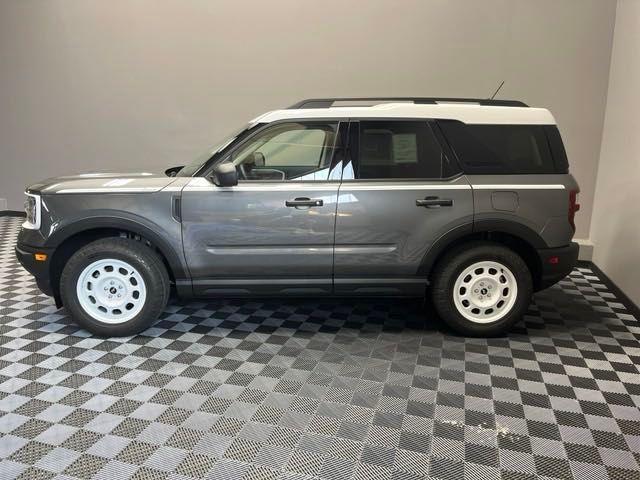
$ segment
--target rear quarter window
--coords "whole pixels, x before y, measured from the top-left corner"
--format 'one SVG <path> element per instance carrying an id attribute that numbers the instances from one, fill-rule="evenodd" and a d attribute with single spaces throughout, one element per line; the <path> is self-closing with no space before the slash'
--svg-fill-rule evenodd
<path id="1" fill-rule="evenodd" d="M 569 169 L 569 164 L 565 148 L 558 128 L 554 125 L 546 125 L 544 128 L 549 144 L 554 161 L 557 173 L 568 173 Z"/>
<path id="2" fill-rule="evenodd" d="M 439 120 L 438 124 L 457 156 L 465 173 L 472 174 L 546 174 L 561 173 L 557 167 L 550 147 L 550 143 L 545 128 L 550 126 L 539 125 L 467 124 L 454 120 Z M 558 140 L 562 144 L 558 134 Z"/>

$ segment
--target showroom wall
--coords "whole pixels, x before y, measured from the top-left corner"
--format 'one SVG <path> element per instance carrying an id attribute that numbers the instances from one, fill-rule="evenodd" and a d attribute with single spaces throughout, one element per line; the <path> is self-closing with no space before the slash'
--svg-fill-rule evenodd
<path id="1" fill-rule="evenodd" d="M 44 177 L 93 170 L 159 169 L 188 161 L 222 136 L 265 110 L 285 106 L 305 97 L 391 95 L 489 96 L 503 79 L 506 83 L 498 98 L 519 98 L 532 105 L 549 107 L 557 117 L 582 193 L 577 236 L 588 237 L 604 111 L 616 1 L 588 0 L 545 1 L 390 0 L 302 2 L 297 0 L 273 0 L 269 2 L 140 0 L 130 2 L 2 1 L 0 11 L 0 199 L 7 199 L 9 209 L 21 209 L 23 186 Z"/>
<path id="2" fill-rule="evenodd" d="M 640 81 L 640 4 L 637 0 L 620 0 L 617 11 L 605 122 L 595 198 L 596 202 L 591 225 L 591 239 L 595 245 L 594 261 L 636 304 L 640 305 L 640 187 L 640 95 L 638 88 Z"/>

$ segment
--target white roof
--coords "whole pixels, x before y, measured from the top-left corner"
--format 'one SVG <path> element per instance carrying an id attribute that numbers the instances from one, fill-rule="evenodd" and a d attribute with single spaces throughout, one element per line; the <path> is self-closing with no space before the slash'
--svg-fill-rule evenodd
<path id="1" fill-rule="evenodd" d="M 472 124 L 532 124 L 555 125 L 556 121 L 551 113 L 547 109 L 541 108 L 484 105 L 469 103 L 446 103 L 424 104 L 402 103 L 382 103 L 371 106 L 334 106 L 327 108 L 287 109 L 268 112 L 254 119 L 251 123 L 267 123 L 279 120 L 294 119 L 329 118 L 421 118 L 450 119 Z"/>

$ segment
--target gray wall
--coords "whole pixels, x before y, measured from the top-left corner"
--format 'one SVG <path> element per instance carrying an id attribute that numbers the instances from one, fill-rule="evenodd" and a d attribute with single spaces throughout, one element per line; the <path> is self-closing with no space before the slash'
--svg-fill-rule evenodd
<path id="1" fill-rule="evenodd" d="M 8 209 L 21 209 L 23 186 L 44 177 L 97 169 L 161 168 L 190 160 L 216 139 L 261 112 L 293 103 L 300 98 L 316 96 L 379 95 L 488 96 L 502 79 L 507 82 L 500 95 L 551 109 L 559 122 L 582 193 L 577 236 L 588 236 L 603 118 L 616 2 L 599 0 L 531 1 L 391 0 L 302 2 L 298 0 L 272 0 L 268 2 L 136 0 L 131 2 L 0 0 L 0 198 L 8 199 Z"/>
<path id="2" fill-rule="evenodd" d="M 640 122 L 640 94 L 637 89 L 640 83 L 640 3 L 636 0 L 620 0 L 618 5 L 605 121 L 601 155 L 597 178 L 596 199 L 591 228 L 591 238 L 595 246 L 594 261 L 636 304 L 640 305 Z"/>

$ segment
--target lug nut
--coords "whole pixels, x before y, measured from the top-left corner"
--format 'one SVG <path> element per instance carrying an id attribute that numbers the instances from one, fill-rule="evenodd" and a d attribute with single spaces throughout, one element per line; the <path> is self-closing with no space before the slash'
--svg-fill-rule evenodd
<path id="1" fill-rule="evenodd" d="M 479 293 L 479 291 L 480 290 L 476 289 L 475 288 L 474 293 Z M 105 289 L 106 291 L 106 288 Z"/>

